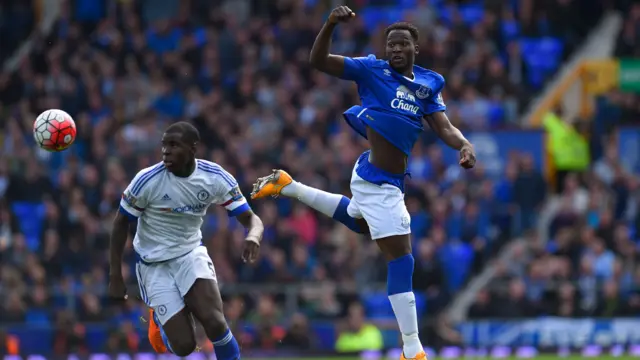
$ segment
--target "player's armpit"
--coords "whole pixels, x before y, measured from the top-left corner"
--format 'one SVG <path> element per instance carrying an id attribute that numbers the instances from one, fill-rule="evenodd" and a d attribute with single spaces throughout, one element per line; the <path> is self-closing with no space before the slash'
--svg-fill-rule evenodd
<path id="1" fill-rule="evenodd" d="M 470 142 L 466 139 L 459 129 L 454 126 L 449 120 L 444 111 L 440 111 L 427 115 L 424 117 L 430 127 L 438 136 L 446 144 L 453 149 L 460 150 L 466 145 L 470 146 Z"/>
<path id="2" fill-rule="evenodd" d="M 344 73 L 345 62 L 345 58 L 339 55 L 329 54 L 326 58 L 319 62 L 312 63 L 313 67 L 320 71 L 332 76 L 337 77 L 343 77 Z"/>

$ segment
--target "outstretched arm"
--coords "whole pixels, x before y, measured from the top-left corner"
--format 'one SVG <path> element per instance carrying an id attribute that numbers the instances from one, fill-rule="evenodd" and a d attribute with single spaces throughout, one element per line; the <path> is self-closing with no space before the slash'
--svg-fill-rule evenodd
<path id="1" fill-rule="evenodd" d="M 341 77 L 344 72 L 344 56 L 330 54 L 333 31 L 339 22 L 345 22 L 356 16 L 355 13 L 345 6 L 339 6 L 331 12 L 330 16 L 323 26 L 316 38 L 310 53 L 310 63 L 315 69 L 336 77 Z"/>
<path id="2" fill-rule="evenodd" d="M 439 111 L 425 116 L 425 118 L 430 127 L 446 145 L 454 149 L 460 151 L 460 165 L 465 168 L 472 168 L 475 164 L 476 160 L 475 155 L 475 151 L 472 145 L 464 136 L 459 129 L 454 126 L 449 120 L 444 111 Z"/>
<path id="3" fill-rule="evenodd" d="M 245 247 L 243 253 L 243 261 L 248 262 L 253 262 L 257 259 L 264 230 L 263 224 L 261 220 L 251 209 L 238 215 L 236 219 L 247 229 L 248 233 L 245 239 Z"/>

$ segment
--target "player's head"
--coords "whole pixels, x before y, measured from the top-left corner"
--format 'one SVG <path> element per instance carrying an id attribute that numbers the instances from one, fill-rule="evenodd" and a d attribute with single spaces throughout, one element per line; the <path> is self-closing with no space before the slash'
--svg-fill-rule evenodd
<path id="1" fill-rule="evenodd" d="M 387 27 L 385 31 L 386 41 L 385 53 L 391 67 L 400 72 L 403 72 L 413 67 L 415 57 L 418 53 L 418 46 L 419 32 L 416 26 L 407 22 L 397 22 Z"/>
<path id="2" fill-rule="evenodd" d="M 177 122 L 168 127 L 162 137 L 162 149 L 163 161 L 168 170 L 172 172 L 180 172 L 188 167 L 195 158 L 196 147 L 201 138 L 198 131 L 192 124 L 185 122 Z"/>

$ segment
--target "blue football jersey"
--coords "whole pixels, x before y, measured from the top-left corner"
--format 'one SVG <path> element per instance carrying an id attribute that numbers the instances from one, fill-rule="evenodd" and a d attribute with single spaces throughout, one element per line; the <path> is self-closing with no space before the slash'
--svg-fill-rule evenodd
<path id="1" fill-rule="evenodd" d="M 445 82 L 443 76 L 433 71 L 414 65 L 413 69 L 414 79 L 410 79 L 397 72 L 386 61 L 376 58 L 373 54 L 366 57 L 352 58 L 345 57 L 342 79 L 349 80 L 356 82 L 361 101 L 361 105 L 354 106 L 343 113 L 344 117 L 351 127 L 362 136 L 366 138 L 366 126 L 370 127 L 408 155 L 424 129 L 422 120 L 423 116 L 446 110 L 441 93 Z"/>

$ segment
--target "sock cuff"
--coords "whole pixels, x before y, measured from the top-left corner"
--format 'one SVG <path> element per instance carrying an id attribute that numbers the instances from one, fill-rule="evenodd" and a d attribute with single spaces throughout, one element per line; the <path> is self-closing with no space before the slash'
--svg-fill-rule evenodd
<path id="1" fill-rule="evenodd" d="M 230 330 L 231 329 L 227 329 L 225 333 L 219 338 L 218 339 L 214 339 L 212 342 L 214 346 L 221 346 L 225 345 L 231 341 L 232 338 L 233 340 L 233 335 Z"/>
<path id="2" fill-rule="evenodd" d="M 415 261 L 411 253 L 393 260 L 388 263 L 387 286 L 388 295 L 392 295 L 401 293 L 412 292 L 412 279 Z"/>
<path id="3" fill-rule="evenodd" d="M 347 209 L 350 203 L 350 199 L 344 196 L 342 196 L 340 200 L 332 217 L 334 219 L 339 221 L 344 220 L 345 217 L 349 217 L 348 212 L 347 214 Z"/>
<path id="4" fill-rule="evenodd" d="M 413 255 L 410 253 L 403 256 L 390 261 L 388 262 L 389 266 L 391 266 L 391 264 L 403 264 L 401 265 L 393 265 L 396 266 L 410 266 L 412 271 L 414 266 L 415 261 Z"/>

